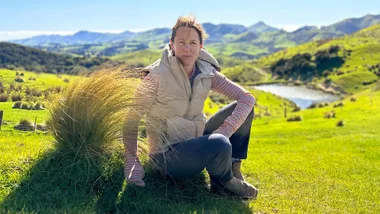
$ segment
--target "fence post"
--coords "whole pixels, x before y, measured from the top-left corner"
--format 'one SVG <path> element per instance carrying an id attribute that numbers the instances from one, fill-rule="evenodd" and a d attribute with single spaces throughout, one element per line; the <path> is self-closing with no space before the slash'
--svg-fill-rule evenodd
<path id="1" fill-rule="evenodd" d="M 284 117 L 287 118 L 287 108 L 285 106 L 284 111 Z"/>
<path id="2" fill-rule="evenodd" d="M 2 121 L 3 117 L 3 112 L 4 111 L 0 110 L 0 131 L 3 123 L 3 119 Z"/>
<path id="3" fill-rule="evenodd" d="M 37 123 L 37 117 L 35 117 L 34 130 L 35 133 L 36 131 L 37 125 L 36 121 Z"/>

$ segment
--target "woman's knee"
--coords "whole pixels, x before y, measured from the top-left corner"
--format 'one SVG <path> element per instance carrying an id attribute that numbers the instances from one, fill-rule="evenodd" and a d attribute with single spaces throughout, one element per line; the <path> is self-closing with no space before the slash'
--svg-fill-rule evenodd
<path id="1" fill-rule="evenodd" d="M 221 134 L 211 134 L 208 139 L 211 146 L 212 146 L 214 151 L 226 153 L 232 153 L 232 146 L 229 139 L 223 135 Z"/>

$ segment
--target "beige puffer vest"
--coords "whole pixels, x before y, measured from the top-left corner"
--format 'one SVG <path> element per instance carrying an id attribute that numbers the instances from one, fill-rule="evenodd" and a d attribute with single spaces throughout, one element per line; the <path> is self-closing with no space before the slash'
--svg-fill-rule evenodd
<path id="1" fill-rule="evenodd" d="M 191 139 L 197 137 L 202 136 L 205 126 L 206 118 L 203 112 L 204 103 L 211 88 L 212 78 L 216 69 L 220 70 L 219 65 L 213 56 L 201 48 L 200 56 L 196 61 L 198 67 L 202 72 L 195 77 L 192 88 L 187 74 L 179 60 L 174 56 L 168 44 L 163 52 L 161 59 L 146 68 L 150 71 L 150 76 L 159 82 L 159 86 L 157 94 L 157 100 L 155 104 L 147 114 L 146 122 L 148 139 L 151 154 L 168 151 L 169 146 L 178 142 Z"/>

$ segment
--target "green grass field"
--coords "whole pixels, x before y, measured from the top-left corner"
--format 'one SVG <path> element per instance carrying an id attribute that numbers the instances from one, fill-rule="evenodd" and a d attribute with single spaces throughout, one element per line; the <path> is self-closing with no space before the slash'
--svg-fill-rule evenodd
<path id="1" fill-rule="evenodd" d="M 15 82 L 16 75 L 16 71 L 0 69 L 0 80 L 2 84 L 6 87 L 8 87 L 12 83 L 16 85 L 22 85 L 25 89 L 26 87 L 35 88 L 41 90 L 47 89 L 51 87 L 60 86 L 66 87 L 70 82 L 70 81 L 74 81 L 80 78 L 79 76 L 68 75 L 66 74 L 58 75 L 43 73 L 39 73 L 23 71 L 18 71 L 19 74 L 23 73 L 23 76 L 19 76 L 23 78 L 24 82 L 20 83 Z"/>
<path id="2" fill-rule="evenodd" d="M 258 100 L 256 113 L 264 115 L 266 107 L 270 109 L 271 116 L 263 116 L 255 119 L 252 127 L 248 160 L 243 162 L 243 171 L 247 179 L 261 190 L 257 200 L 247 200 L 226 196 L 217 196 L 208 191 L 208 179 L 206 173 L 194 178 L 174 182 L 168 178 L 164 178 L 154 171 L 146 157 L 142 156 L 146 171 L 146 187 L 142 188 L 126 185 L 123 174 L 122 144 L 115 148 L 112 153 L 88 163 L 84 160 L 68 157 L 61 151 L 56 149 L 52 135 L 41 131 L 31 132 L 21 132 L 12 128 L 22 118 L 38 119 L 38 123 L 45 121 L 48 116 L 48 110 L 31 110 L 11 109 L 12 102 L 0 103 L 0 109 L 4 111 L 4 124 L 0 133 L 0 213 L 152 213 L 376 213 L 380 212 L 380 154 L 378 121 L 380 120 L 380 92 L 365 91 L 355 94 L 356 101 L 352 102 L 349 98 L 345 99 L 343 107 L 334 108 L 332 103 L 326 107 L 288 113 L 288 117 L 299 115 L 303 117 L 301 122 L 287 122 L 283 115 L 283 106 L 292 106 L 289 102 L 267 93 L 251 90 Z M 207 100 L 205 110 L 210 114 L 214 113 L 220 106 Z M 325 112 L 336 112 L 336 118 L 324 119 Z M 342 119 L 344 127 L 335 126 Z"/>

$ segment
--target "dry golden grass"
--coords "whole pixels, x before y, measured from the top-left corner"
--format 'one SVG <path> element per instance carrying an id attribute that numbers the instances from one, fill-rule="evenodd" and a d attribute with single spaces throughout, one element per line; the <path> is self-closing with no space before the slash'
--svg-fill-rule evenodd
<path id="1" fill-rule="evenodd" d="M 50 108 L 50 118 L 47 123 L 54 136 L 58 149 L 74 153 L 76 156 L 89 158 L 100 155 L 108 149 L 115 142 L 121 139 L 122 135 L 121 131 L 125 117 L 126 112 L 130 106 L 135 87 L 139 81 L 139 72 L 118 68 L 113 70 L 107 69 L 100 71 L 89 77 L 73 83 L 64 93 L 53 102 Z"/>

